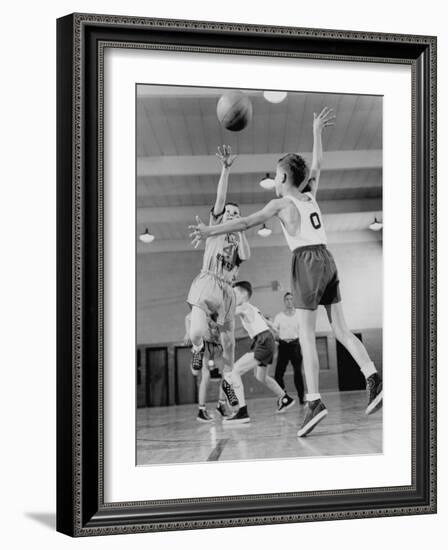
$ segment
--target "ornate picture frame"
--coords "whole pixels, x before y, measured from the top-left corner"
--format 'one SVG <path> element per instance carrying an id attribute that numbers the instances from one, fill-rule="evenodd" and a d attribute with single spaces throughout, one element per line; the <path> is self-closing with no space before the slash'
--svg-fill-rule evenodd
<path id="1" fill-rule="evenodd" d="M 167 20 L 105 15 L 73 14 L 58 20 L 57 25 L 57 269 L 58 317 L 57 386 L 57 530 L 71 536 L 82 536 L 342 519 L 436 513 L 436 37 L 190 21 Z M 104 402 L 104 195 L 103 168 L 104 136 L 104 52 L 107 47 L 230 54 L 408 65 L 412 72 L 412 250 L 412 479 L 411 485 L 290 493 L 259 494 L 152 501 L 150 491 L 145 501 L 111 503 L 104 500 L 103 406 Z"/>

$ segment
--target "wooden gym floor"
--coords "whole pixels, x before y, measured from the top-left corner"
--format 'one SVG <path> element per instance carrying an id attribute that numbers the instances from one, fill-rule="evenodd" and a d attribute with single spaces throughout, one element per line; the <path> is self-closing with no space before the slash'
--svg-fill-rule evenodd
<path id="1" fill-rule="evenodd" d="M 297 403 L 283 414 L 275 414 L 276 403 L 274 398 L 254 398 L 247 401 L 251 423 L 232 427 L 224 427 L 214 408 L 216 404 L 208 403 L 208 410 L 215 416 L 215 422 L 207 424 L 197 422 L 197 405 L 190 405 L 144 408 L 137 409 L 137 465 L 184 463 L 215 461 L 226 461 L 321 456 L 377 454 L 382 452 L 382 410 L 370 416 L 365 416 L 366 396 L 365 391 L 328 393 L 321 396 L 330 413 L 306 438 L 297 438 L 297 430 L 303 418 L 305 408 Z"/>

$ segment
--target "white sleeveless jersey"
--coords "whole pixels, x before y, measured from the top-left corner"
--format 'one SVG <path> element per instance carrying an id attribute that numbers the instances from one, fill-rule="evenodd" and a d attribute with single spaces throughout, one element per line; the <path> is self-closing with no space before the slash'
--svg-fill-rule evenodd
<path id="1" fill-rule="evenodd" d="M 300 247 L 314 245 L 327 244 L 327 238 L 323 224 L 322 214 L 318 205 L 312 193 L 304 193 L 312 200 L 306 201 L 302 201 L 289 195 L 284 197 L 292 202 L 298 210 L 300 218 L 299 226 L 296 235 L 290 235 L 281 221 L 281 226 L 289 247 L 292 251 Z"/>
<path id="2" fill-rule="evenodd" d="M 264 318 L 259 310 L 254 306 L 248 302 L 246 302 L 243 307 L 241 312 L 239 312 L 243 326 L 248 333 L 251 338 L 254 338 L 258 334 L 267 330 L 270 330 Z"/>

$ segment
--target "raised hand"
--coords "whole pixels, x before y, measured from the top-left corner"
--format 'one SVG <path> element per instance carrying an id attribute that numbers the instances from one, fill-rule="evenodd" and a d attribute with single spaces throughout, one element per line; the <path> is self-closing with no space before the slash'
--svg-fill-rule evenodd
<path id="1" fill-rule="evenodd" d="M 334 125 L 334 121 L 336 117 L 333 113 L 334 113 L 334 109 L 328 107 L 324 107 L 319 115 L 313 113 L 314 117 L 313 124 L 313 130 L 316 134 L 316 132 L 322 132 L 325 127 L 332 126 Z"/>
<path id="2" fill-rule="evenodd" d="M 216 155 L 224 168 L 230 168 L 237 157 L 237 155 L 232 155 L 231 152 L 231 148 L 230 146 L 222 145 L 222 147 L 218 147 Z"/>
<path id="3" fill-rule="evenodd" d="M 193 231 L 189 235 L 191 239 L 191 242 L 194 248 L 197 248 L 201 242 L 206 240 L 207 236 L 207 232 L 208 226 L 204 224 L 198 216 L 196 216 L 196 225 L 189 225 L 188 228 Z"/>

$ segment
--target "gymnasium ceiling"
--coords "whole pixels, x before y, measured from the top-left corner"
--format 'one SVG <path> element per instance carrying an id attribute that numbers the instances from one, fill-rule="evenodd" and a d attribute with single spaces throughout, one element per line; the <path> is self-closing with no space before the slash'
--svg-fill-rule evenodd
<path id="1" fill-rule="evenodd" d="M 377 239 L 381 236 L 366 229 L 376 216 L 382 216 L 382 98 L 377 96 L 290 93 L 282 103 L 272 104 L 265 100 L 261 92 L 248 91 L 253 104 L 253 120 L 243 132 L 230 132 L 222 128 L 216 117 L 216 104 L 224 90 L 152 86 L 139 86 L 137 94 L 137 231 L 139 235 L 147 225 L 156 238 L 151 245 L 138 244 L 138 252 L 189 250 L 187 225 L 193 222 L 196 213 L 206 220 L 210 205 L 214 202 L 220 167 L 215 155 L 217 145 L 226 143 L 239 155 L 230 172 L 228 200 L 239 203 L 243 214 L 254 212 L 274 195 L 260 187 L 259 182 L 267 172 L 273 173 L 276 159 L 285 152 L 298 151 L 309 157 L 312 150 L 312 130 L 313 112 L 318 112 L 326 105 L 334 108 L 337 117 L 335 126 L 326 129 L 324 136 L 324 169 L 321 176 L 319 196 L 330 242 Z M 281 242 L 279 222 L 271 222 L 273 234 L 265 239 L 259 237 L 254 229 L 249 233 L 253 246 L 271 246 Z"/>

